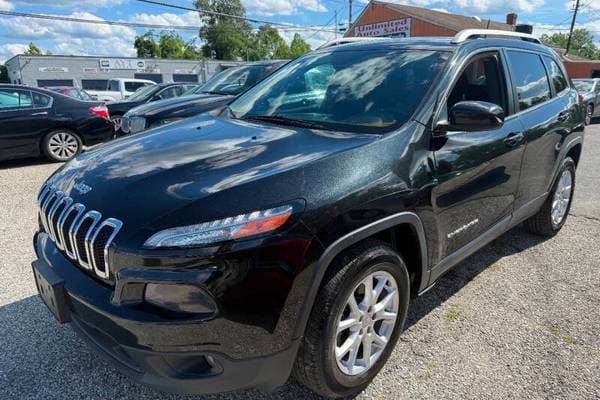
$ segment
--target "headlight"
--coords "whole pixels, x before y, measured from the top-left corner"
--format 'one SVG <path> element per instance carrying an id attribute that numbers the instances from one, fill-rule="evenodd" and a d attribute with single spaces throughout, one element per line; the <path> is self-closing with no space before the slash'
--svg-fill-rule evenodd
<path id="1" fill-rule="evenodd" d="M 292 214 L 293 209 L 291 205 L 288 205 L 236 216 L 195 225 L 173 228 L 164 230 L 157 233 L 152 236 L 145 242 L 144 246 L 153 248 L 162 247 L 185 247 L 208 244 L 223 241 L 248 237 L 272 231 L 280 227 L 289 219 Z"/>

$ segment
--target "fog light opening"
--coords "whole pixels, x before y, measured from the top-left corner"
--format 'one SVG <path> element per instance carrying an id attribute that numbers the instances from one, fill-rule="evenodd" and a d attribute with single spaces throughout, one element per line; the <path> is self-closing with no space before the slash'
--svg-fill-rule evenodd
<path id="1" fill-rule="evenodd" d="M 211 295 L 204 289 L 198 286 L 185 284 L 165 283 L 147 283 L 144 294 L 144 300 L 151 305 L 177 313 L 184 314 L 205 314 L 214 315 L 217 311 L 217 307 L 215 302 Z"/>

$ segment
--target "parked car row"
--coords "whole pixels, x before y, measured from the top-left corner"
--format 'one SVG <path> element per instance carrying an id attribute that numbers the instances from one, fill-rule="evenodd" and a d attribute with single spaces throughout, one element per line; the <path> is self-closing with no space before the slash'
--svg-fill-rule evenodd
<path id="1" fill-rule="evenodd" d="M 40 225 L 33 241 L 37 260 L 32 265 L 40 296 L 60 323 L 69 323 L 85 342 L 127 376 L 159 389 L 187 393 L 210 393 L 249 388 L 272 390 L 284 384 L 290 376 L 323 397 L 354 397 L 370 383 L 385 364 L 404 328 L 411 298 L 425 295 L 448 271 L 482 247 L 522 222 L 529 232 L 548 237 L 558 234 L 569 215 L 584 138 L 583 102 L 567 76 L 559 55 L 531 35 L 507 31 L 465 30 L 450 38 L 391 39 L 323 47 L 286 64 L 247 90 L 242 77 L 220 84 L 218 76 L 197 95 L 229 105 L 219 110 L 123 138 L 89 151 L 63 166 L 46 181 L 38 195 Z"/>

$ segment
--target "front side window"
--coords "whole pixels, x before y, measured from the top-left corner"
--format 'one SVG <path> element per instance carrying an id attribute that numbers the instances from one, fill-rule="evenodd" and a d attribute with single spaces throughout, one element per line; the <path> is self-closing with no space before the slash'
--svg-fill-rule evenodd
<path id="1" fill-rule="evenodd" d="M 26 108 L 30 108 L 32 105 L 32 101 L 31 92 L 27 91 L 6 89 L 2 89 L 4 90 L 0 90 L 0 110 L 5 109 L 3 110 Z"/>
<path id="2" fill-rule="evenodd" d="M 393 50 L 369 51 L 344 49 L 309 54 L 291 62 L 257 85 L 230 105 L 230 109 L 234 117 L 245 119 L 284 119 L 288 122 L 300 121 L 327 129 L 364 133 L 383 133 L 395 129 L 408 121 L 451 54 L 443 51 L 397 49 Z"/>
<path id="3" fill-rule="evenodd" d="M 166 99 L 173 98 L 179 96 L 182 92 L 182 87 L 180 86 L 172 86 L 165 89 L 158 93 L 158 96 L 162 99 Z"/>
<path id="4" fill-rule="evenodd" d="M 196 94 L 205 93 L 228 95 L 238 95 L 254 85 L 268 74 L 269 70 L 263 66 L 245 66 L 243 67 L 232 67 L 225 70 L 216 75 L 203 85 L 196 90 Z"/>
<path id="5" fill-rule="evenodd" d="M 568 88 L 567 80 L 564 75 L 561 69 L 556 62 L 552 59 L 548 57 L 544 57 L 544 60 L 546 63 L 551 80 L 554 86 L 555 92 L 558 94 L 562 92 Z"/>
<path id="6" fill-rule="evenodd" d="M 545 102 L 551 98 L 550 86 L 546 72 L 540 57 L 536 54 L 516 51 L 508 51 L 507 53 L 513 76 L 513 82 L 517 89 L 518 103 L 519 110 L 522 111 L 541 103 Z"/>
<path id="7" fill-rule="evenodd" d="M 153 87 L 156 85 L 149 85 L 138 90 L 132 95 L 127 99 L 130 101 L 145 101 L 150 99 L 154 95 L 156 91 L 156 87 Z"/>
<path id="8" fill-rule="evenodd" d="M 490 53 L 478 57 L 474 60 L 470 62 L 460 75 L 449 96 L 447 103 L 448 111 L 457 103 L 461 101 L 483 101 L 495 104 L 501 106 L 507 113 L 506 94 L 506 87 L 503 76 L 501 64 L 497 53 Z"/>

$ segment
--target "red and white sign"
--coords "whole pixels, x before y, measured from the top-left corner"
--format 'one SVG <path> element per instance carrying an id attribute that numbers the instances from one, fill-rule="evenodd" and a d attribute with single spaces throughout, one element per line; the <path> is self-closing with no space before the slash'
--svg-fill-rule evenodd
<path id="1" fill-rule="evenodd" d="M 411 27 L 411 18 L 403 18 L 403 19 L 387 21 L 371 24 L 356 26 L 354 30 L 354 36 L 359 37 L 376 37 L 380 36 L 397 37 L 410 37 Z"/>

